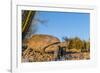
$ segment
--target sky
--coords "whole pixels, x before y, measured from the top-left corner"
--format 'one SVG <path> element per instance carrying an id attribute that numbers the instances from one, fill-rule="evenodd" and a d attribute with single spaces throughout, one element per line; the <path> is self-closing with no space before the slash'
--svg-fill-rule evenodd
<path id="1" fill-rule="evenodd" d="M 74 37 L 78 37 L 83 40 L 88 40 L 90 36 L 90 14 L 88 13 L 83 13 L 67 12 L 58 12 L 38 11 L 35 17 L 35 19 L 38 19 L 45 22 L 43 23 L 36 23 L 38 24 L 37 27 L 37 32 L 34 34 L 45 34 L 52 35 L 60 39 L 61 41 L 63 37 L 74 38 Z"/>

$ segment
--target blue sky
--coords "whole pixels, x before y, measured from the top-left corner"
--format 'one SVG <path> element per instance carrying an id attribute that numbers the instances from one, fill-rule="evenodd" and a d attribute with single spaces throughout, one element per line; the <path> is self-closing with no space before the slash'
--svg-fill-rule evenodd
<path id="1" fill-rule="evenodd" d="M 90 36 L 89 33 L 90 35 L 90 14 L 88 13 L 83 13 L 67 12 L 50 12 L 44 11 L 41 11 L 37 12 L 37 14 L 35 18 L 37 19 L 47 21 L 44 23 L 38 23 L 37 27 L 38 29 L 36 33 L 34 34 L 47 34 L 52 35 L 58 37 L 61 41 L 63 36 L 64 37 L 67 36 L 69 38 L 78 37 L 82 39 L 83 40 L 88 40 Z"/>

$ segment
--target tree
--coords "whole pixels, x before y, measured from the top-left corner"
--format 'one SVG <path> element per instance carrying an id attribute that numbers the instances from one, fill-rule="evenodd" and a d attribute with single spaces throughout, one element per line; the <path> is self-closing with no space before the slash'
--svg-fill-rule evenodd
<path id="1" fill-rule="evenodd" d="M 33 19 L 34 19 L 36 12 L 36 11 L 23 10 L 22 13 L 22 40 L 24 40 L 24 39 L 27 35 L 27 33 L 28 35 L 30 30 L 29 29 L 31 25 Z"/>
<path id="2" fill-rule="evenodd" d="M 88 41 L 87 40 L 86 47 L 87 52 L 91 51 L 90 50 L 90 42 Z"/>
<path id="3" fill-rule="evenodd" d="M 90 50 L 90 42 L 89 41 L 85 41 L 84 39 L 83 44 L 83 46 L 81 51 L 84 52 L 89 52 Z"/>
<path id="4" fill-rule="evenodd" d="M 62 39 L 67 42 L 69 41 L 69 38 L 67 37 L 63 37 Z"/>
<path id="5" fill-rule="evenodd" d="M 73 48 L 77 49 L 81 49 L 83 47 L 83 43 L 81 39 L 77 37 L 73 38 L 72 37 L 69 41 L 69 49 L 73 49 Z"/>
<path id="6" fill-rule="evenodd" d="M 78 37 L 72 38 L 63 37 L 63 38 L 66 42 L 70 42 L 69 43 L 67 48 L 70 50 L 71 49 L 81 50 L 82 52 L 86 52 L 90 51 L 90 41 L 82 40 Z"/>

